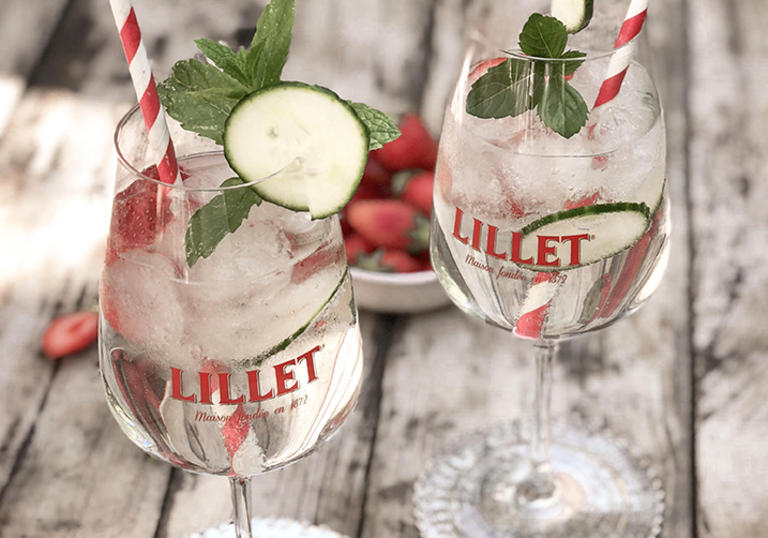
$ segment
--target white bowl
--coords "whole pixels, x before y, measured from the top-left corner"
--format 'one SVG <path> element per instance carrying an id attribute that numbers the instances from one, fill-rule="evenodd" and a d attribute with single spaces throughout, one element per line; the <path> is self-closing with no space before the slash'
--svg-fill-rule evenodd
<path id="1" fill-rule="evenodd" d="M 359 308 L 378 312 L 395 313 L 411 313 L 432 310 L 449 304 L 450 300 L 439 283 L 436 274 L 432 271 L 424 271 L 409 273 L 389 273 L 369 271 L 352 267 L 351 272 L 356 303 Z"/>

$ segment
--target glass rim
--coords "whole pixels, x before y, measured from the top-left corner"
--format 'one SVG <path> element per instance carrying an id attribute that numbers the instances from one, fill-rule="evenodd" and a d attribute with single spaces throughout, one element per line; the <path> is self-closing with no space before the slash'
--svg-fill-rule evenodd
<path id="1" fill-rule="evenodd" d="M 507 57 L 533 63 L 538 62 L 552 63 L 554 64 L 577 61 L 593 61 L 608 58 L 624 50 L 634 46 L 642 34 L 641 31 L 631 39 L 618 47 L 614 47 L 610 49 L 594 49 L 583 51 L 586 55 L 582 57 L 574 58 L 548 58 L 526 55 L 518 48 L 503 47 L 494 41 L 486 38 L 480 30 L 474 28 L 469 35 L 471 40 L 495 49 Z"/>
<path id="2" fill-rule="evenodd" d="M 274 177 L 283 171 L 295 161 L 289 163 L 281 169 L 271 174 L 264 177 L 237 185 L 228 186 L 206 187 L 188 187 L 182 183 L 167 183 L 147 175 L 135 167 L 124 154 L 121 148 L 120 141 L 120 135 L 126 127 L 129 121 L 134 118 L 137 113 L 141 114 L 140 108 L 140 104 L 134 104 L 129 111 L 124 114 L 118 122 L 113 137 L 113 141 L 119 163 L 131 172 L 137 179 L 144 180 L 169 189 L 177 189 L 192 193 L 199 192 L 222 192 L 235 190 L 250 187 L 265 181 Z M 224 154 L 223 146 L 220 151 L 218 150 L 203 151 L 197 152 L 191 155 L 198 156 Z M 142 124 L 142 136 L 148 137 L 147 133 Z M 164 113 L 162 109 L 159 113 Z"/>

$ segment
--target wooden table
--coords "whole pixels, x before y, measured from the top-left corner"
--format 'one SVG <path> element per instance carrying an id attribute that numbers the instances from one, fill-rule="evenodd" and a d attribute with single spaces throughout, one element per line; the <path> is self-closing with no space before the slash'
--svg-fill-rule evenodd
<path id="1" fill-rule="evenodd" d="M 664 537 L 758 538 L 768 536 L 768 327 L 764 318 L 768 312 L 768 138 L 765 123 L 768 118 L 768 13 L 763 0 L 661 0 L 653 2 L 648 35 L 668 121 L 669 179 L 674 208 L 673 256 L 662 288 L 641 312 L 606 331 L 564 345 L 555 374 L 554 412 L 599 417 L 660 467 L 668 489 Z M 95 307 L 115 162 L 110 139 L 116 121 L 132 102 L 131 87 L 107 4 L 102 0 L 2 0 L 0 22 L 0 451 L 0 537 L 176 537 L 225 521 L 229 513 L 228 487 L 224 479 L 186 474 L 151 460 L 127 440 L 107 411 L 99 378 L 95 348 L 56 363 L 42 357 L 39 346 L 41 332 L 56 314 Z M 417 535 L 411 505 L 412 483 L 432 453 L 460 433 L 507 418 L 526 416 L 532 384 L 528 345 L 450 309 L 406 317 L 361 313 L 366 355 L 366 377 L 360 406 L 337 437 L 304 462 L 254 481 L 257 514 L 298 518 L 324 524 L 349 535 L 373 538 Z M 439 131 L 443 107 L 461 55 L 461 29 L 478 0 L 362 0 L 338 2 L 300 0 L 293 48 L 286 75 L 331 86 L 350 99 L 369 101 L 386 110 L 419 110 L 435 133 Z M 236 43 L 246 40 L 264 1 L 146 0 L 136 2 L 159 77 L 166 75 L 174 59 L 193 55 L 192 39 L 205 36 Z"/>

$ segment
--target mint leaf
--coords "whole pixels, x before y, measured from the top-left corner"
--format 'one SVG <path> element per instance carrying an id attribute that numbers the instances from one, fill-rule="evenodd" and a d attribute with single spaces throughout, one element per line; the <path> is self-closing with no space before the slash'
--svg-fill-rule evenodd
<path id="1" fill-rule="evenodd" d="M 534 88 L 536 78 L 531 68 L 533 64 L 524 60 L 508 59 L 500 64 L 491 68 L 473 84 L 467 98 L 467 113 L 480 118 L 500 118 L 519 115 L 537 106 L 539 96 Z"/>
<path id="2" fill-rule="evenodd" d="M 237 80 L 246 86 L 250 86 L 250 81 L 248 77 L 245 73 L 245 63 L 240 56 L 238 56 L 227 46 L 206 38 L 195 40 L 195 43 L 200 51 L 218 67 L 223 71 Z"/>
<path id="3" fill-rule="evenodd" d="M 226 190 L 216 196 L 207 204 L 196 211 L 191 218 L 186 232 L 185 245 L 187 263 L 191 267 L 201 258 L 206 258 L 212 254 L 216 247 L 224 238 L 229 233 L 235 232 L 247 217 L 252 206 L 261 204 L 262 200 L 250 187 L 244 187 Z M 221 188 L 246 184 L 244 180 L 238 177 L 234 177 L 223 182 Z"/>
<path id="4" fill-rule="evenodd" d="M 257 23 L 257 27 L 252 41 L 250 50 L 245 54 L 245 62 L 246 72 L 250 81 L 252 90 L 257 90 L 278 83 L 284 66 L 286 62 L 291 40 L 291 34 L 295 16 L 295 0 L 272 0 L 264 9 Z"/>
<path id="5" fill-rule="evenodd" d="M 569 50 L 559 57 L 562 59 L 568 59 L 572 58 L 575 60 L 562 62 L 557 62 L 558 64 L 562 64 L 562 72 L 563 76 L 567 76 L 573 74 L 581 65 L 584 61 L 583 59 L 587 54 L 577 50 Z"/>
<path id="6" fill-rule="evenodd" d="M 401 134 L 398 128 L 391 119 L 387 115 L 380 111 L 362 103 L 358 103 L 348 102 L 358 117 L 368 130 L 369 136 L 369 150 L 379 149 L 385 144 L 398 138 Z"/>
<path id="7" fill-rule="evenodd" d="M 183 128 L 212 139 L 219 144 L 223 144 L 223 134 L 225 123 L 232 109 L 248 92 L 247 88 L 235 79 L 211 65 L 191 59 L 177 62 L 173 68 L 172 75 L 158 86 L 158 93 L 161 101 L 170 116 L 180 122 Z"/>
<path id="8" fill-rule="evenodd" d="M 527 55 L 540 58 L 559 58 L 565 50 L 568 38 L 568 33 L 563 23 L 554 17 L 549 17 L 536 13 L 528 19 L 519 37 L 520 50 Z"/>
<path id="9" fill-rule="evenodd" d="M 588 109 L 584 100 L 577 90 L 561 77 L 550 77 L 543 90 L 542 97 L 537 109 L 538 114 L 544 124 L 565 138 L 569 138 L 580 131 L 587 121 Z"/>

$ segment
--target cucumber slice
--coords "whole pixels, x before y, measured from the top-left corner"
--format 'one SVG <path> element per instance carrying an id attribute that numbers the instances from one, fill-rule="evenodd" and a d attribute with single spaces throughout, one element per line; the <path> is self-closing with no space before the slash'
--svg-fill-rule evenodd
<path id="1" fill-rule="evenodd" d="M 328 89 L 295 82 L 284 82 L 255 92 L 242 99 L 232 111 L 226 123 L 224 135 L 225 156 L 231 167 L 246 181 L 260 181 L 252 187 L 265 200 L 296 211 L 309 211 L 313 219 L 323 218 L 340 211 L 352 197 L 362 177 L 367 158 L 369 138 L 366 128 L 349 104 Z"/>
<path id="2" fill-rule="evenodd" d="M 593 0 L 552 0 L 551 5 L 551 15 L 563 22 L 568 32 L 572 34 L 578 32 L 587 26 L 592 18 L 593 10 Z"/>
<path id="3" fill-rule="evenodd" d="M 583 266 L 609 258 L 632 246 L 644 235 L 650 224 L 650 211 L 645 203 L 619 202 L 580 207 L 548 215 L 526 226 L 521 232 L 521 260 L 532 260 L 531 268 L 538 271 L 556 271 Z"/>

